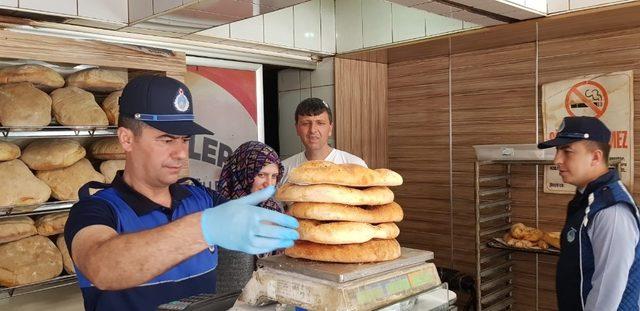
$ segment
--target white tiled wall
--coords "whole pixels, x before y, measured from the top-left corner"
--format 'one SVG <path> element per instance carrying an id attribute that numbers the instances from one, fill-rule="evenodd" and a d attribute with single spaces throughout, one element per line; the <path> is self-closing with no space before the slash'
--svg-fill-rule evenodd
<path id="1" fill-rule="evenodd" d="M 182 5 L 184 1 L 180 0 L 153 0 L 153 10 L 154 14 L 157 14 L 177 7 Z"/>
<path id="2" fill-rule="evenodd" d="M 392 16 L 391 3 L 384 0 L 365 0 L 362 4 L 362 11 L 363 43 L 364 47 L 371 47 L 386 44 L 392 42 Z"/>
<path id="3" fill-rule="evenodd" d="M 463 29 L 463 21 L 455 19 L 436 14 L 426 12 L 426 28 L 427 36 L 431 36 L 457 31 Z"/>
<path id="4" fill-rule="evenodd" d="M 30 9 L 48 12 L 71 15 L 77 15 L 77 0 L 58 0 L 54 1 L 32 0 L 19 0 L 19 7 L 21 8 Z"/>
<path id="5" fill-rule="evenodd" d="M 360 49 L 364 48 L 363 41 L 362 10 L 362 0 L 336 0 L 335 16 L 336 30 L 336 43 L 337 51 L 341 52 Z"/>
<path id="6" fill-rule="evenodd" d="M 263 15 L 260 15 L 239 21 L 230 24 L 230 38 L 256 42 L 264 42 Z"/>
<path id="7" fill-rule="evenodd" d="M 77 7 L 79 16 L 93 18 L 101 20 L 125 23 L 128 21 L 128 0 L 78 0 Z"/>
<path id="8" fill-rule="evenodd" d="M 320 11 L 321 9 L 320 0 L 314 0 L 293 6 L 294 14 L 295 40 L 295 47 L 309 50 L 320 51 L 322 45 Z"/>
<path id="9" fill-rule="evenodd" d="M 281 70 L 278 74 L 279 116 L 279 126 L 280 156 L 284 159 L 305 149 L 295 131 L 295 110 L 298 104 L 303 100 L 310 97 L 315 97 L 323 99 L 330 107 L 334 112 L 334 72 L 333 68 L 334 58 L 326 58 L 318 64 L 316 70 L 312 71 L 293 69 L 289 69 Z M 334 145 L 334 139 L 333 137 L 329 139 L 329 145 Z"/>
<path id="10" fill-rule="evenodd" d="M 0 0 L 0 5 L 4 6 L 17 7 L 18 5 L 18 0 Z"/>
<path id="11" fill-rule="evenodd" d="M 393 40 L 394 42 L 418 38 L 426 36 L 425 17 L 424 11 L 392 3 L 392 8 L 393 26 L 392 24 L 393 36 Z"/>
<path id="12" fill-rule="evenodd" d="M 203 31 L 197 33 L 197 34 L 202 35 L 215 37 L 222 38 L 229 38 L 230 36 L 230 27 L 229 23 L 224 25 L 218 26 L 213 28 L 207 29 Z"/>
<path id="13" fill-rule="evenodd" d="M 268 13 L 264 15 L 264 43 L 286 46 L 293 46 L 294 40 L 293 7 L 289 7 L 284 9 Z"/>
<path id="14" fill-rule="evenodd" d="M 321 47 L 323 52 L 330 53 L 336 53 L 336 37 L 335 14 L 335 0 L 321 0 Z"/>

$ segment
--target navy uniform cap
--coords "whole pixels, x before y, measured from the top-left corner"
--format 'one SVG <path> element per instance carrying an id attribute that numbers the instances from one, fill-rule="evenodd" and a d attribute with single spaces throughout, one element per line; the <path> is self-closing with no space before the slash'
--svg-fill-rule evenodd
<path id="1" fill-rule="evenodd" d="M 160 76 L 144 75 L 132 79 L 125 87 L 119 100 L 119 113 L 124 116 L 139 120 L 159 130 L 171 135 L 188 136 L 200 134 L 213 134 L 212 132 L 198 124 L 194 120 L 192 95 L 186 85 L 179 81 L 172 78 Z"/>
<path id="2" fill-rule="evenodd" d="M 538 149 L 543 149 L 566 145 L 581 140 L 588 140 L 606 143 L 609 143 L 611 136 L 611 132 L 604 123 L 597 118 L 584 116 L 580 116 L 576 117 L 565 117 L 562 122 L 559 128 L 555 138 L 538 144 Z"/>

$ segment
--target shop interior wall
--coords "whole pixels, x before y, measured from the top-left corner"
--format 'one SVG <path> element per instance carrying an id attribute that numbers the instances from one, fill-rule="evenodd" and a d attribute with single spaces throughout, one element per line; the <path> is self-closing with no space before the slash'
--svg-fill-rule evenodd
<path id="1" fill-rule="evenodd" d="M 640 57 L 640 27 L 637 20 L 640 9 L 636 4 L 520 23 L 388 50 L 369 52 L 357 61 L 364 63 L 384 62 L 388 64 L 388 167 L 403 175 L 406 184 L 395 189 L 396 199 L 405 209 L 405 219 L 400 225 L 400 242 L 405 246 L 435 251 L 437 265 L 456 269 L 475 275 L 475 232 L 473 163 L 476 159 L 472 145 L 485 144 L 533 143 L 542 140 L 541 84 L 588 74 L 634 70 L 635 134 L 640 134 L 638 125 Z M 546 194 L 542 192 L 542 167 L 539 171 L 534 167 L 515 167 L 513 174 L 513 221 L 536 225 L 545 230 L 556 231 L 562 227 L 569 195 Z M 530 310 L 555 310 L 555 264 L 557 257 L 544 255 L 514 254 L 515 309 Z M 640 190 L 637 186 L 632 193 L 636 199 L 640 198 Z M 336 85 L 340 85 L 340 76 L 336 75 Z M 343 102 L 336 100 L 337 110 Z"/>

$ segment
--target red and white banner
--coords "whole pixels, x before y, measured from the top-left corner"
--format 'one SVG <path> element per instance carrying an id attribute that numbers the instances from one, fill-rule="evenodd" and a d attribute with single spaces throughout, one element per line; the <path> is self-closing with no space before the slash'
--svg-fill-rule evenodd
<path id="1" fill-rule="evenodd" d="M 190 145 L 190 159 L 189 166 L 190 176 L 197 179 L 210 188 L 215 189 L 215 182 L 219 177 L 222 166 L 231 153 L 240 145 L 247 141 L 260 139 L 261 120 L 259 120 L 262 102 L 261 85 L 262 79 L 261 70 L 234 69 L 204 66 L 188 66 L 185 78 L 185 83 L 189 88 L 193 96 L 196 122 L 212 131 L 215 135 L 198 135 L 192 138 Z"/>

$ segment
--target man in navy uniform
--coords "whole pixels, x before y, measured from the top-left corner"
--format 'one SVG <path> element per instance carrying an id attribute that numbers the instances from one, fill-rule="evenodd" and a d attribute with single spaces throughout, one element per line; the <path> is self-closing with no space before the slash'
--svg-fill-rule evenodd
<path id="1" fill-rule="evenodd" d="M 178 182 L 179 173 L 187 159 L 189 138 L 195 134 L 213 134 L 194 122 L 193 103 L 189 90 L 183 83 L 167 77 L 140 76 L 127 83 L 120 99 L 118 138 L 126 154 L 125 170 L 119 172 L 111 185 L 92 196 L 88 196 L 89 184 L 81 189 L 81 200 L 72 207 L 65 231 L 65 238 L 73 259 L 87 310 L 155 310 L 158 305 L 197 294 L 215 292 L 215 270 L 217 263 L 217 246 L 254 254 L 269 252 L 275 249 L 290 247 L 298 237 L 296 220 L 292 217 L 255 206 L 273 195 L 275 189 L 271 187 L 239 199 L 227 202 L 214 191 L 199 184 L 189 185 Z"/>
<path id="2" fill-rule="evenodd" d="M 640 310 L 640 214 L 634 200 L 620 180 L 617 171 L 608 168 L 611 132 L 599 119 L 592 117 L 565 117 L 555 138 L 539 144 L 538 149 L 557 147 L 557 152 L 554 161 L 564 182 L 578 187 L 575 195 L 568 205 L 566 222 L 561 234 L 561 254 L 557 266 L 556 285 L 559 310 L 590 310 L 594 311 L 615 310 Z"/>

